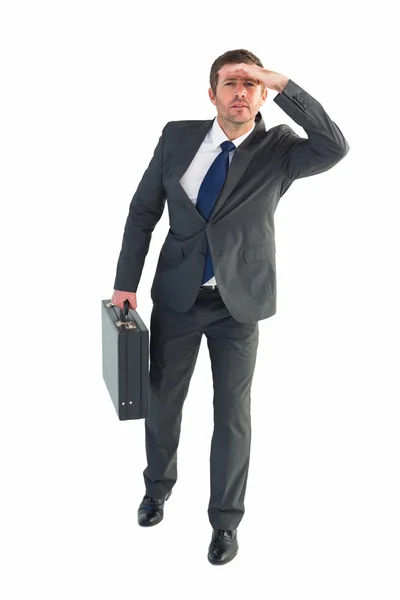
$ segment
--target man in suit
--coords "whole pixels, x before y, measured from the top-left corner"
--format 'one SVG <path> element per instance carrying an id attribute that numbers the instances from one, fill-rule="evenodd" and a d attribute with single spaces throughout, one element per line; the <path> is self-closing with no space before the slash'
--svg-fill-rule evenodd
<path id="1" fill-rule="evenodd" d="M 238 552 L 237 528 L 244 514 L 244 501 L 249 466 L 251 430 L 250 413 L 251 387 L 258 345 L 258 321 L 276 314 L 276 284 L 274 214 L 280 199 L 295 180 L 327 171 L 347 154 L 349 146 L 339 128 L 329 117 L 320 103 L 288 77 L 264 68 L 258 57 L 244 49 L 228 51 L 215 60 L 211 68 L 209 98 L 218 111 L 215 119 L 175 121 L 165 124 L 151 160 L 132 199 L 125 227 L 114 286 L 113 303 L 121 308 L 126 298 L 134 310 L 137 306 L 136 293 L 153 231 L 168 201 L 170 227 L 161 250 L 151 291 L 153 303 L 150 328 L 150 399 L 149 414 L 145 421 L 147 468 L 143 471 L 146 493 L 138 509 L 138 521 L 141 526 L 155 525 L 163 519 L 164 504 L 177 480 L 177 456 L 183 405 L 195 365 L 203 332 L 206 336 L 212 366 L 214 421 L 210 460 L 210 480 L 211 490 L 208 513 L 213 532 L 207 558 L 213 565 L 227 564 Z M 268 89 L 279 91 L 273 101 L 307 132 L 308 138 L 299 137 L 286 123 L 267 130 L 259 110 L 266 100 Z"/>

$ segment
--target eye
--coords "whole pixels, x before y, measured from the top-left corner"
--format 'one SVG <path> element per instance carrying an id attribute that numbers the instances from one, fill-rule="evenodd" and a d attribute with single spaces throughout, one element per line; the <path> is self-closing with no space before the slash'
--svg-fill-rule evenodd
<path id="1" fill-rule="evenodd" d="M 254 84 L 250 82 L 246 82 L 247 84 L 254 87 Z M 234 82 L 227 82 L 226 85 L 230 85 Z"/>

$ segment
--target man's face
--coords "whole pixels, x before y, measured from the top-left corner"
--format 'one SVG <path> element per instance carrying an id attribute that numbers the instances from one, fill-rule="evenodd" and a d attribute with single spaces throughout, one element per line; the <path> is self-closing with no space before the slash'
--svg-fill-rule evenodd
<path id="1" fill-rule="evenodd" d="M 220 74 L 216 91 L 216 96 L 213 95 L 212 88 L 208 90 L 210 99 L 217 109 L 218 115 L 223 120 L 231 123 L 242 124 L 251 121 L 253 121 L 261 105 L 265 102 L 268 91 L 266 87 L 262 95 L 261 86 L 259 81 L 253 78 L 233 77 L 221 77 Z M 236 108 L 234 105 L 240 105 Z"/>

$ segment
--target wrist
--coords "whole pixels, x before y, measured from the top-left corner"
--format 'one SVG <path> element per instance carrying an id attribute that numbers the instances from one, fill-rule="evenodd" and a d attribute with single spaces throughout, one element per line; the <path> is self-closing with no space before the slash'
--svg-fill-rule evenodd
<path id="1" fill-rule="evenodd" d="M 281 93 L 286 86 L 289 80 L 289 78 L 285 76 L 282 75 L 279 79 L 276 85 L 272 88 L 280 93 Z"/>

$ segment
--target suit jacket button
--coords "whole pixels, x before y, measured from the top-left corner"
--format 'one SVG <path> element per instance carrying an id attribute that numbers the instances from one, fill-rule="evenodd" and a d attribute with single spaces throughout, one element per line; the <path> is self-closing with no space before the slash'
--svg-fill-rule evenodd
<path id="1" fill-rule="evenodd" d="M 212 223 L 207 223 L 206 227 L 209 228 L 213 227 L 212 226 Z"/>
<path id="2" fill-rule="evenodd" d="M 202 259 L 206 258 L 205 257 L 204 254 L 199 254 L 199 258 Z"/>

